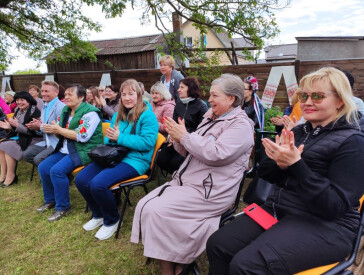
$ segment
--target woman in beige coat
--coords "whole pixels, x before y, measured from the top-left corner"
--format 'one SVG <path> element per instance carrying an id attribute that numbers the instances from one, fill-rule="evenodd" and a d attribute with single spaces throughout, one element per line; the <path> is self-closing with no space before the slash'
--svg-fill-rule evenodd
<path id="1" fill-rule="evenodd" d="M 253 146 L 253 123 L 242 109 L 244 94 L 244 82 L 236 75 L 225 74 L 212 82 L 209 101 L 211 108 L 195 132 L 188 133 L 182 120 L 178 124 L 170 118 L 165 119 L 166 130 L 173 139 L 175 148 L 186 159 L 170 181 L 156 189 L 140 200 L 135 211 L 131 238 L 131 242 L 138 243 L 141 236 L 144 247 L 144 256 L 161 260 L 161 274 L 177 274 L 183 270 L 183 264 L 189 264 L 204 251 L 208 237 L 218 229 L 220 217 L 232 204 L 235 198 Z"/>

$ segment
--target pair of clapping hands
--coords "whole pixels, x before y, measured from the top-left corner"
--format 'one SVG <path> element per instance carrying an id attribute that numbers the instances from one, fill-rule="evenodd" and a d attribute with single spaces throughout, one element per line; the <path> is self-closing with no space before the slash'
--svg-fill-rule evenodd
<path id="1" fill-rule="evenodd" d="M 177 123 L 170 117 L 164 117 L 162 121 L 164 125 L 165 129 L 169 135 L 169 143 L 172 144 L 174 140 L 175 141 L 179 143 L 184 134 L 187 133 L 186 126 L 185 128 L 185 123 L 184 119 L 178 118 L 178 123 Z"/>
<path id="2" fill-rule="evenodd" d="M 270 159 L 274 160 L 281 169 L 285 169 L 297 162 L 301 159 L 301 153 L 303 152 L 304 144 L 301 145 L 297 148 L 295 145 L 295 141 L 293 132 L 287 129 L 283 129 L 280 137 L 277 135 L 274 142 L 267 138 L 262 138 L 262 145 L 264 146 L 266 154 Z"/>
<path id="3" fill-rule="evenodd" d="M 282 117 L 278 115 L 275 117 L 271 118 L 271 122 L 275 125 L 279 126 L 283 126 L 287 129 L 290 130 L 297 125 L 297 120 L 295 116 L 294 115 L 292 120 L 289 116 L 285 115 Z"/>
<path id="4" fill-rule="evenodd" d="M 3 121 L 0 121 L 0 128 L 1 128 L 8 130 L 12 128 L 10 127 L 14 127 L 17 128 L 19 124 L 18 120 L 15 118 L 7 118 Z"/>

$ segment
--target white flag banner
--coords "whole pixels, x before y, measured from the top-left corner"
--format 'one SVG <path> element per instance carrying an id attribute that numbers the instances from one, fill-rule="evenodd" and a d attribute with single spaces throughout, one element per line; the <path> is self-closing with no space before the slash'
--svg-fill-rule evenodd
<path id="1" fill-rule="evenodd" d="M 262 98 L 261 103 L 265 109 L 270 108 L 271 108 L 272 104 L 274 100 L 279 83 L 283 72 L 282 71 L 281 67 L 272 67 L 264 90 Z"/>
<path id="2" fill-rule="evenodd" d="M 10 83 L 10 77 L 3 77 L 2 80 L 1 93 L 1 97 L 5 98 L 4 97 L 7 84 L 9 88 L 11 91 L 12 89 Z"/>
<path id="3" fill-rule="evenodd" d="M 46 81 L 54 81 L 54 75 L 46 75 L 45 78 Z"/>
<path id="4" fill-rule="evenodd" d="M 291 102 L 292 97 L 296 90 L 297 90 L 298 86 L 295 74 L 294 67 L 295 66 L 284 66 L 283 71 L 283 76 L 285 81 L 288 97 L 290 105 L 292 105 Z"/>
<path id="5" fill-rule="evenodd" d="M 291 99 L 294 93 L 298 87 L 297 82 L 295 75 L 294 66 L 279 66 L 277 67 L 272 67 L 270 72 L 266 86 L 264 90 L 261 102 L 264 108 L 271 108 L 275 97 L 280 80 L 283 75 L 287 89 L 287 93 L 289 101 L 291 104 Z"/>
<path id="6" fill-rule="evenodd" d="M 102 76 L 99 86 L 101 86 L 105 87 L 109 85 L 111 85 L 111 78 L 110 73 L 104 73 Z"/>

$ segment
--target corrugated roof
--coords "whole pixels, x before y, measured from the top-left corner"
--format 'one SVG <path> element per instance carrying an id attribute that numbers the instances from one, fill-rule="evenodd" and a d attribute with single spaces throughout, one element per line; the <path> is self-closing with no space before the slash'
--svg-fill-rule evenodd
<path id="1" fill-rule="evenodd" d="M 100 50 L 95 55 L 111 55 L 133 53 L 142 52 L 146 51 L 155 50 L 156 48 L 164 43 L 164 38 L 162 34 L 157 34 L 155 35 L 150 35 L 144 36 L 132 37 L 117 39 L 90 41 L 92 43 Z"/>
<path id="2" fill-rule="evenodd" d="M 314 36 L 310 37 L 295 37 L 297 41 L 302 40 L 331 40 L 329 41 L 336 40 L 364 40 L 364 37 L 362 36 Z"/>

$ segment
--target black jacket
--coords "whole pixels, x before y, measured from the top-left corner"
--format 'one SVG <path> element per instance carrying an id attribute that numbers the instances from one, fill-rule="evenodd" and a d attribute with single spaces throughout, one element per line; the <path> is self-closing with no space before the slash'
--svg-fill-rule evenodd
<path id="1" fill-rule="evenodd" d="M 267 159 L 261 162 L 259 169 L 259 173 L 261 177 L 276 185 L 274 193 L 268 198 L 265 204 L 273 209 L 279 218 L 288 215 L 313 217 L 332 226 L 333 224 L 354 231 L 358 225 L 359 215 L 358 209 L 359 205 L 359 198 L 364 194 L 364 143 L 363 124 L 360 129 L 357 125 L 352 125 L 346 122 L 345 117 L 341 117 L 336 123 L 331 123 L 324 127 L 318 126 L 314 130 L 309 122 L 298 126 L 293 129 L 295 136 L 296 145 L 305 144 L 301 160 L 292 165 L 285 170 L 280 169 L 273 160 Z"/>
<path id="2" fill-rule="evenodd" d="M 182 118 L 180 119 L 185 119 L 185 124 L 186 128 L 189 133 L 194 132 L 199 124 L 200 124 L 202 120 L 204 115 L 208 109 L 207 105 L 201 99 L 197 98 L 192 101 L 186 104 L 184 104 L 179 100 L 176 104 L 173 115 L 173 119 L 177 122 L 178 122 L 178 117 Z"/>

